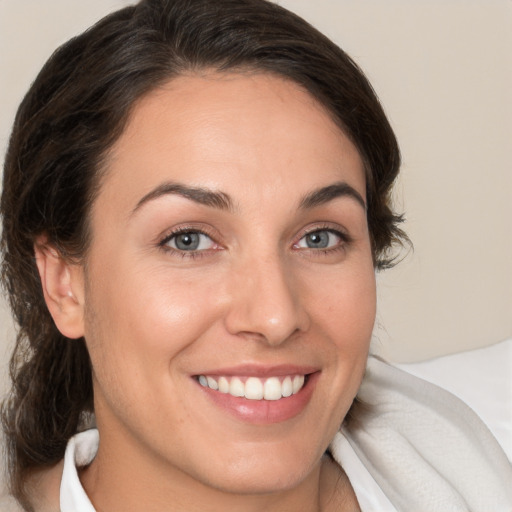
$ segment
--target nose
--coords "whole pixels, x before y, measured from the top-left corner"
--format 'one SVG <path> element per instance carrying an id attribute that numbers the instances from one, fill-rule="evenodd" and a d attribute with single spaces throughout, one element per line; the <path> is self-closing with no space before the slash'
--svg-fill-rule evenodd
<path id="1" fill-rule="evenodd" d="M 277 346 L 283 343 L 295 333 L 307 330 L 310 322 L 299 280 L 294 277 L 293 273 L 278 256 L 263 258 L 252 258 L 242 264 L 236 269 L 232 269 L 230 281 L 230 301 L 229 310 L 225 317 L 226 328 L 231 334 L 251 338 L 261 339 L 271 346 Z"/>

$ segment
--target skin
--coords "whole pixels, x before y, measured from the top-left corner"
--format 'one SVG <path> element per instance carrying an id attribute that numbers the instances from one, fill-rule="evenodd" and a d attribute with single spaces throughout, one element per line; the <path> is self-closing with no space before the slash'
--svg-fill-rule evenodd
<path id="1" fill-rule="evenodd" d="M 110 153 L 100 191 L 91 211 L 92 241 L 84 265 L 68 265 L 41 239 L 35 248 L 47 303 L 61 332 L 73 338 L 84 335 L 92 361 L 96 416 L 101 440 L 98 456 L 81 474 L 82 483 L 98 512 L 185 510 L 291 511 L 302 510 L 358 510 L 357 502 L 344 472 L 323 455 L 353 401 L 363 375 L 375 314 L 375 280 L 365 208 L 353 195 L 344 193 L 305 208 L 303 198 L 324 187 L 343 182 L 365 199 L 365 178 L 360 154 L 327 113 L 310 95 L 294 83 L 262 73 L 224 74 L 206 73 L 179 77 L 147 95 L 136 105 L 126 128 Z M 287 421 L 261 425 L 240 420 L 210 400 L 193 376 L 244 363 L 267 365 L 287 364 L 315 366 L 317 377 L 311 398 L 300 414 Z M 231 208 L 205 205 L 176 193 L 155 194 L 168 183 L 201 188 L 231 197 Z M 203 232 L 201 249 L 191 253 L 173 248 L 172 230 L 184 228 Z M 321 232 L 330 240 L 326 250 L 307 246 L 306 232 Z"/>

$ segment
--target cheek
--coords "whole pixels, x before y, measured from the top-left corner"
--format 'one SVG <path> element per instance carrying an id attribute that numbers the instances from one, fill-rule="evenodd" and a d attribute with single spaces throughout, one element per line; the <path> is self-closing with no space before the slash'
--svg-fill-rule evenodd
<path id="1" fill-rule="evenodd" d="M 358 272 L 341 273 L 330 281 L 329 292 L 317 297 L 315 301 L 316 307 L 314 313 L 315 323 L 321 334 L 321 338 L 329 340 L 328 347 L 324 346 L 324 350 L 328 351 L 330 364 L 329 369 L 332 388 L 332 397 L 340 406 L 333 406 L 332 411 L 341 411 L 342 415 L 346 413 L 359 387 L 364 372 L 376 314 L 376 295 L 375 276 L 372 264 Z"/>
<path id="2" fill-rule="evenodd" d="M 319 383 L 319 404 L 314 419 L 315 425 L 327 425 L 323 439 L 327 444 L 342 423 L 357 393 L 364 374 L 375 317 L 376 307 L 376 293 L 374 269 L 370 259 L 368 264 L 364 263 L 367 259 L 363 257 L 356 264 L 339 269 L 328 276 L 322 276 L 322 281 L 316 279 L 316 287 L 308 282 L 307 291 L 304 296 L 309 308 L 312 329 L 307 341 L 310 346 L 314 345 L 316 353 L 321 353 L 325 365 L 322 371 L 323 376 Z M 318 286 L 321 281 L 325 286 Z M 316 428 L 312 423 L 311 428 Z"/>
<path id="3" fill-rule="evenodd" d="M 342 269 L 338 272 L 334 272 L 324 280 L 327 284 L 325 288 L 314 286 L 309 286 L 311 297 L 310 302 L 313 316 L 316 320 L 316 324 L 326 331 L 329 337 L 340 350 L 353 352 L 354 355 L 365 352 L 369 344 L 374 324 L 376 312 L 376 286 L 374 270 L 371 262 L 355 267 Z"/>
<path id="4" fill-rule="evenodd" d="M 133 268 L 129 273 L 121 272 L 121 265 L 117 271 L 102 277 L 97 274 L 91 281 L 86 298 L 86 340 L 94 371 L 95 391 L 95 405 L 103 426 L 109 421 L 119 421 L 145 429 L 144 422 L 155 422 L 155 411 L 160 411 L 160 421 L 175 425 L 187 420 L 186 408 L 180 402 L 180 397 L 187 388 L 186 376 L 182 370 L 189 349 L 215 322 L 216 314 L 207 293 L 198 293 L 197 284 L 192 285 L 188 280 L 166 277 L 169 272 Z M 162 403 L 169 405 L 162 408 Z"/>
<path id="5" fill-rule="evenodd" d="M 146 364 L 154 357 L 156 363 L 169 365 L 169 358 L 183 350 L 201 335 L 212 321 L 214 305 L 209 298 L 208 287 L 198 290 L 197 283 L 159 269 L 139 270 L 132 266 L 131 272 L 124 273 L 119 271 L 112 273 L 106 279 L 96 278 L 87 299 L 89 313 L 89 337 L 92 341 L 92 351 L 97 342 L 108 343 L 109 354 L 126 359 L 133 358 L 132 364 Z"/>
<path id="6" fill-rule="evenodd" d="M 203 273 L 197 270 L 192 273 L 177 271 L 164 264 L 145 265 L 133 258 L 126 262 L 119 260 L 116 267 L 109 269 L 108 275 L 102 274 L 102 265 L 97 265 L 95 274 L 91 271 L 87 301 L 86 338 L 96 380 L 97 394 L 102 393 L 110 408 L 130 410 L 135 414 L 135 408 L 140 407 L 150 410 L 152 406 L 160 410 L 159 400 L 165 395 L 166 402 L 174 403 L 189 384 L 187 376 L 199 356 L 213 352 L 212 344 L 206 341 L 219 338 L 208 333 L 219 329 L 225 305 L 220 298 L 220 283 L 227 277 L 223 271 Z"/>

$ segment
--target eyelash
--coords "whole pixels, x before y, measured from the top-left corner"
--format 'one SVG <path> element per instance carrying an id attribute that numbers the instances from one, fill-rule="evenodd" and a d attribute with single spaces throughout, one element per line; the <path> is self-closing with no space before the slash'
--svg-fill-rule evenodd
<path id="1" fill-rule="evenodd" d="M 175 249 L 167 245 L 174 238 L 180 235 L 185 234 L 192 233 L 206 236 L 216 243 L 214 237 L 204 229 L 191 226 L 184 226 L 174 230 L 165 236 L 158 244 L 159 248 L 165 252 L 174 254 L 184 258 L 190 258 L 194 259 L 203 257 L 217 249 L 203 250 L 195 250 L 187 251 Z"/>
<path id="2" fill-rule="evenodd" d="M 342 250 L 346 250 L 347 246 L 351 244 L 353 240 L 349 234 L 339 228 L 333 228 L 332 225 L 324 224 L 304 231 L 293 245 L 294 247 L 305 237 L 315 233 L 327 232 L 335 235 L 340 238 L 341 242 L 336 246 L 324 249 L 315 249 L 311 248 L 307 249 L 310 254 L 321 255 L 329 255 Z"/>
<path id="3" fill-rule="evenodd" d="M 206 236 L 216 243 L 214 237 L 204 229 L 191 226 L 186 226 L 175 229 L 168 234 L 158 243 L 158 247 L 165 252 L 174 254 L 184 258 L 190 258 L 194 259 L 203 257 L 217 249 L 194 250 L 188 251 L 178 250 L 167 245 L 174 238 L 182 234 L 193 233 Z M 347 245 L 350 245 L 352 238 L 345 232 L 339 229 L 335 229 L 330 225 L 323 225 L 312 228 L 303 232 L 298 239 L 292 246 L 295 248 L 300 241 L 305 237 L 315 233 L 327 232 L 340 237 L 341 243 L 333 247 L 322 249 L 316 249 L 312 248 L 306 249 L 309 253 L 317 255 L 329 255 L 341 250 L 345 250 Z M 301 252 L 305 248 L 296 248 Z"/>

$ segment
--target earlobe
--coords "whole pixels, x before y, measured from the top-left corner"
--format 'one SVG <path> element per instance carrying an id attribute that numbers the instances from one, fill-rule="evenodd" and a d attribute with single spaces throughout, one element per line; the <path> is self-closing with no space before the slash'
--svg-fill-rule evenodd
<path id="1" fill-rule="evenodd" d="M 84 302 L 83 270 L 81 266 L 68 261 L 47 241 L 46 237 L 39 237 L 34 244 L 35 256 L 46 304 L 57 327 L 62 334 L 69 338 L 81 338 L 84 334 L 84 326 L 83 322 Z"/>

